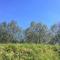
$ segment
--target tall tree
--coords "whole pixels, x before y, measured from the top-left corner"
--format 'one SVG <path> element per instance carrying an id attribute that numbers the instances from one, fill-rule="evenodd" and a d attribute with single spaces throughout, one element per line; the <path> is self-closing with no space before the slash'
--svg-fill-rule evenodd
<path id="1" fill-rule="evenodd" d="M 0 26 L 0 42 L 5 43 L 12 42 L 16 42 L 20 41 L 20 38 L 17 38 L 21 36 L 20 35 L 21 30 L 17 25 L 15 22 L 16 21 L 11 21 L 11 22 L 7 24 L 6 22 L 1 23 Z"/>
<path id="2" fill-rule="evenodd" d="M 51 28 L 51 35 L 52 33 L 51 41 L 48 43 L 55 44 L 60 44 L 60 24 L 54 24 Z"/>
<path id="3" fill-rule="evenodd" d="M 32 22 L 30 27 L 27 29 L 26 29 L 25 33 L 26 31 L 26 35 L 27 41 L 32 42 L 38 43 L 47 42 L 48 38 L 47 39 L 48 34 L 48 30 L 47 26 L 41 23 L 38 23 Z"/>

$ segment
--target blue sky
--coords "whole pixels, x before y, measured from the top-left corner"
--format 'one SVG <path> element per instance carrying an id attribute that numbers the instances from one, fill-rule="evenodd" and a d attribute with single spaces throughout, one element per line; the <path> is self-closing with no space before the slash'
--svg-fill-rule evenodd
<path id="1" fill-rule="evenodd" d="M 19 25 L 24 28 L 28 27 L 31 22 L 31 21 L 40 22 L 44 23 L 44 24 L 48 25 L 49 28 L 52 24 L 60 22 L 60 0 L 0 0 L 0 22 L 6 21 L 9 22 L 12 20 L 15 20 L 18 24 Z"/>

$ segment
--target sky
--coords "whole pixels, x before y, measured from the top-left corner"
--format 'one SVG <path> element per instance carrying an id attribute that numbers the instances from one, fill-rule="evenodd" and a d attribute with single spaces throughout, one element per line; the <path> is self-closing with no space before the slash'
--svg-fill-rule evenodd
<path id="1" fill-rule="evenodd" d="M 19 26 L 24 27 L 22 28 L 27 28 L 30 24 L 32 21 L 39 22 L 41 22 L 45 24 L 49 27 L 55 23 L 56 23 L 60 22 L 60 0 L 0 0 L 0 23 L 6 21 L 6 22 L 10 22 L 11 20 L 15 20 Z"/>

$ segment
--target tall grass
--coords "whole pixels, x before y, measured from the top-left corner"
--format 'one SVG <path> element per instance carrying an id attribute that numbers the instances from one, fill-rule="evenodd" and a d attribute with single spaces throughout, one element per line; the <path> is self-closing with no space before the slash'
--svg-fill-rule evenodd
<path id="1" fill-rule="evenodd" d="M 60 46 L 59 46 L 55 45 L 57 46 L 51 45 L 37 44 L 0 44 L 0 60 L 60 60 Z"/>

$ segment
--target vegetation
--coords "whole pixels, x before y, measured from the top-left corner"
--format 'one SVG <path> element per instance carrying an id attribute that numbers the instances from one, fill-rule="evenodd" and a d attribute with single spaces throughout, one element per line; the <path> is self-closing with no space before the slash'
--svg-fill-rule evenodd
<path id="1" fill-rule="evenodd" d="M 0 60 L 60 60 L 60 46 L 56 45 L 57 46 L 52 45 L 38 44 L 0 44 Z"/>
<path id="2" fill-rule="evenodd" d="M 23 30 L 24 29 L 20 29 L 22 28 L 18 26 L 15 21 L 10 21 L 12 22 L 6 23 L 7 22 L 0 23 L 0 60 L 60 60 L 60 45 L 59 47 L 60 41 L 60 24 L 56 24 L 52 25 L 50 29 L 44 24 L 40 23 L 32 22 L 31 23 L 29 27 Z M 27 43 L 29 44 L 26 44 Z"/>
<path id="3" fill-rule="evenodd" d="M 0 23 L 0 43 L 37 43 L 35 44 L 39 43 L 50 44 L 60 44 L 60 24 L 58 24 L 58 23 L 51 26 L 51 28 L 48 28 L 45 24 L 41 23 L 31 22 L 30 26 L 28 28 L 24 29 L 20 28 L 21 27 L 17 25 L 15 21 L 11 21 L 10 23 L 5 23 L 7 22 Z"/>

